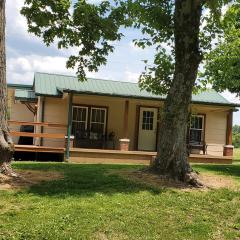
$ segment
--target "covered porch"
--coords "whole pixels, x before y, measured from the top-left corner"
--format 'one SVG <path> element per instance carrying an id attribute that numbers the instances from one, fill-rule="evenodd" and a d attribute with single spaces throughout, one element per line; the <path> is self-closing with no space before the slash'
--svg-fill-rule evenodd
<path id="1" fill-rule="evenodd" d="M 158 130 L 161 123 L 161 110 L 163 105 L 163 101 L 157 100 L 115 96 L 97 95 L 69 91 L 64 93 L 58 98 L 54 97 L 38 96 L 36 102 L 36 109 L 33 122 L 16 121 L 12 120 L 9 124 L 16 125 L 19 127 L 32 125 L 34 129 L 33 133 L 17 132 L 13 127 L 12 134 L 15 137 L 32 137 L 33 141 L 32 145 L 22 145 L 16 142 L 16 151 L 62 153 L 67 161 L 74 162 L 98 162 L 135 163 L 148 164 L 151 159 L 156 155 Z M 189 135 L 190 141 L 199 142 L 193 148 L 194 151 L 190 155 L 189 160 L 193 162 L 199 162 L 232 163 L 232 148 L 228 151 L 227 146 L 232 146 L 232 120 L 233 108 L 228 106 L 215 106 L 195 103 L 191 105 L 191 110 L 193 115 L 189 129 Z M 205 151 L 202 147 L 204 142 L 207 147 Z"/>
<path id="2" fill-rule="evenodd" d="M 64 160 L 73 163 L 104 164 L 102 163 L 113 164 L 138 164 L 149 165 L 150 163 L 156 155 L 156 151 L 135 151 L 124 149 L 105 149 L 83 148 L 79 148 L 73 147 L 74 138 L 71 138 L 71 133 L 68 139 L 66 128 L 70 132 L 69 128 L 66 125 L 54 123 L 32 122 L 9 121 L 10 126 L 14 125 L 21 126 L 35 126 L 35 132 L 25 132 L 11 130 L 11 135 L 14 137 L 24 137 L 28 139 L 31 138 L 32 144 L 25 144 L 21 145 L 19 141 L 15 146 L 16 152 L 24 152 L 43 153 L 62 154 Z M 232 164 L 233 156 L 220 156 L 208 154 L 190 154 L 189 159 L 190 162 L 205 163 Z M 57 139 L 63 140 L 65 143 L 60 147 L 56 147 L 41 145 L 42 139 L 48 139 L 52 140 Z M 36 132 L 38 128 L 43 126 L 49 130 L 54 129 L 56 133 L 40 133 Z"/>

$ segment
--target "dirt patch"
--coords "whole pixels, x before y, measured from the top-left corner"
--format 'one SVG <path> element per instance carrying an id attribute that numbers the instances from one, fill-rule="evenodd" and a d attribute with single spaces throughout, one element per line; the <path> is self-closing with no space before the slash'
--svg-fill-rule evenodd
<path id="1" fill-rule="evenodd" d="M 17 190 L 27 188 L 33 185 L 39 184 L 40 183 L 44 181 L 51 181 L 61 179 L 63 179 L 63 174 L 58 172 L 52 171 L 45 171 L 27 170 L 17 170 L 16 173 L 18 173 L 20 177 L 16 178 L 9 177 L 4 175 L 0 174 L 0 190 L 12 190 L 10 189 Z"/>
<path id="2" fill-rule="evenodd" d="M 181 182 L 177 182 L 166 177 L 155 174 L 150 172 L 144 171 L 143 171 L 142 171 L 120 170 L 122 171 L 112 171 L 111 174 L 116 174 L 133 181 L 146 184 L 146 185 L 158 188 L 170 188 L 179 189 L 187 191 L 191 191 L 197 189 L 192 187 L 191 186 Z M 228 176 L 218 175 L 213 175 L 204 173 L 200 173 L 202 174 L 199 174 L 199 178 L 204 185 L 204 187 L 200 189 L 205 190 L 213 189 L 226 188 L 235 189 L 239 186 L 236 181 L 232 178 Z"/>

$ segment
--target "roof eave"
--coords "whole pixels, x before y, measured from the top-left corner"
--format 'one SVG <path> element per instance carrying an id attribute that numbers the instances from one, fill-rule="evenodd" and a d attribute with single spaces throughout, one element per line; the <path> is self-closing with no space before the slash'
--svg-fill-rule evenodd
<path id="1" fill-rule="evenodd" d="M 31 98 L 25 98 L 17 97 L 14 99 L 21 101 L 34 103 L 38 101 L 37 100 L 35 97 L 35 99 Z"/>
<path id="2" fill-rule="evenodd" d="M 32 85 L 20 84 L 18 84 L 8 83 L 7 86 L 9 88 L 24 89 L 31 89 L 34 87 Z"/>
<path id="3" fill-rule="evenodd" d="M 64 89 L 61 91 L 68 93 L 84 94 L 89 95 L 107 96 L 115 97 L 119 97 L 135 99 L 139 99 L 156 100 L 165 101 L 165 98 L 159 97 L 146 97 L 142 96 L 126 95 L 113 94 L 101 93 L 86 91 L 79 91 L 68 89 Z M 195 101 L 191 101 L 191 103 L 196 104 L 210 105 L 219 106 L 234 107 L 240 107 L 240 104 L 234 103 L 217 103 L 211 102 Z"/>
<path id="4" fill-rule="evenodd" d="M 40 93 L 36 92 L 35 94 L 38 98 L 38 96 L 41 97 L 41 96 L 45 97 L 49 97 L 62 98 L 62 93 L 61 95 L 53 94 L 48 94 Z"/>

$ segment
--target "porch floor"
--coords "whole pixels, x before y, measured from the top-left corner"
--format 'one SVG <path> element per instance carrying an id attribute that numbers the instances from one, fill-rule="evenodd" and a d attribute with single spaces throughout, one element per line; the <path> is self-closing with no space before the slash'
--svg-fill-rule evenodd
<path id="1" fill-rule="evenodd" d="M 74 148 L 70 148 L 70 157 L 69 161 L 75 163 L 113 163 L 141 164 L 148 165 L 150 162 L 153 156 L 156 156 L 156 152 L 136 151 L 128 151 L 112 150 L 94 149 Z M 189 162 L 202 163 L 212 163 L 227 164 L 231 164 L 233 157 L 225 156 L 204 155 L 198 154 L 191 154 L 189 158 Z"/>
<path id="2" fill-rule="evenodd" d="M 128 151 L 112 150 L 96 149 L 74 148 L 70 148 L 70 157 L 69 162 L 76 163 L 86 163 L 86 164 L 90 163 L 100 164 L 104 163 L 115 164 L 139 164 L 148 165 L 153 157 L 156 156 L 156 152 L 138 151 Z M 227 164 L 231 164 L 233 157 L 223 156 L 206 155 L 196 154 L 191 154 L 189 158 L 189 162 L 202 163 L 212 163 Z M 65 154 L 65 148 L 47 147 L 43 146 L 23 145 L 15 145 L 15 152 L 37 152 L 60 153 Z"/>

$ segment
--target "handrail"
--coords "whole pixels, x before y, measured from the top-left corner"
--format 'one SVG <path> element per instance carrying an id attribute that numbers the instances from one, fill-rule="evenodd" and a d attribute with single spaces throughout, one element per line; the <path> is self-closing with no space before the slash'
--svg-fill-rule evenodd
<path id="1" fill-rule="evenodd" d="M 9 120 L 8 123 L 13 125 L 28 126 L 28 125 L 33 126 L 40 126 L 52 128 L 67 128 L 67 125 L 65 124 L 51 123 L 35 122 L 19 121 Z"/>
<path id="2" fill-rule="evenodd" d="M 49 138 L 54 139 L 52 138 L 59 139 L 65 139 L 65 134 L 59 133 L 38 133 L 22 132 L 17 132 L 13 131 L 9 133 L 11 134 L 9 135 L 14 136 L 22 136 L 27 137 L 44 138 Z"/>

